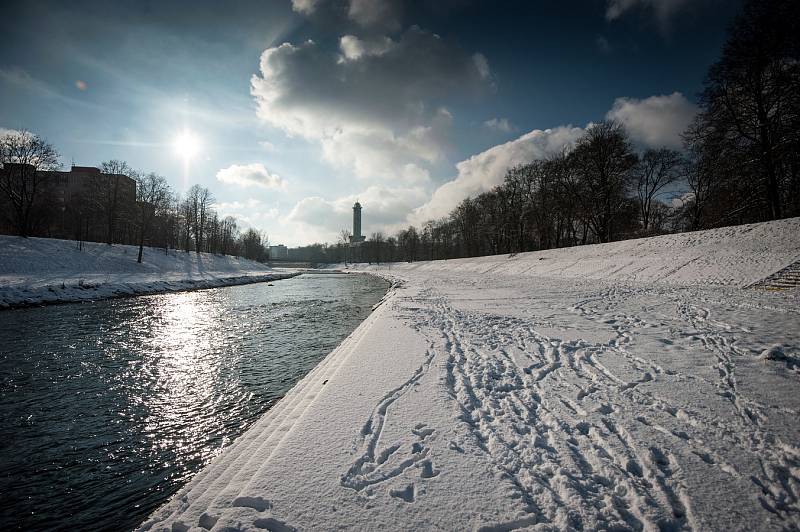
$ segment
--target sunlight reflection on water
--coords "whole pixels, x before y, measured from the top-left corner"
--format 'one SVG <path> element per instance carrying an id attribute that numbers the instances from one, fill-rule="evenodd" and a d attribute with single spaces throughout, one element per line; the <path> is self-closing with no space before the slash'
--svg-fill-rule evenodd
<path id="1" fill-rule="evenodd" d="M 0 529 L 132 528 L 261 415 L 359 323 L 388 288 L 384 281 L 361 276 L 315 275 L 276 282 L 273 288 L 263 284 L 5 312 L 0 313 L 0 484 Z"/>

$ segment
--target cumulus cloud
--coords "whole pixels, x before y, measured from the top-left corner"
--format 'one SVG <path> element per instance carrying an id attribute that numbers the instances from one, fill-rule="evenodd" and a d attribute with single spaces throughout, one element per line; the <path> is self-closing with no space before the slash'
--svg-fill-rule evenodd
<path id="1" fill-rule="evenodd" d="M 289 222 L 295 222 L 328 234 L 333 237 L 343 228 L 350 228 L 352 221 L 352 206 L 357 199 L 363 206 L 362 217 L 362 231 L 367 235 L 379 231 L 390 234 L 405 225 L 408 213 L 426 199 L 427 195 L 423 187 L 392 187 L 381 185 L 373 185 L 358 194 L 349 195 L 331 201 L 317 196 L 304 198 L 295 205 L 288 217 Z"/>
<path id="2" fill-rule="evenodd" d="M 305 15 L 309 15 L 313 14 L 316 10 L 320 0 L 292 0 L 292 8 L 294 11 Z"/>
<path id="3" fill-rule="evenodd" d="M 345 35 L 340 38 L 340 48 L 342 55 L 341 61 L 354 60 L 359 60 L 363 55 L 374 56 L 380 56 L 390 50 L 394 43 L 389 37 L 382 37 L 364 40 L 352 35 Z"/>
<path id="4" fill-rule="evenodd" d="M 681 133 L 684 132 L 698 111 L 697 106 L 690 102 L 680 92 L 675 92 L 669 95 L 654 96 L 640 100 L 633 98 L 617 98 L 606 117 L 618 121 L 624 125 L 634 142 L 640 145 L 657 148 L 664 147 L 678 149 L 682 147 Z"/>
<path id="5" fill-rule="evenodd" d="M 267 205 L 260 200 L 252 198 L 245 201 L 222 202 L 212 205 L 221 219 L 230 216 L 236 218 L 241 228 L 247 228 L 251 227 L 260 230 L 273 226 L 278 219 L 279 213 L 278 209 Z"/>
<path id="6" fill-rule="evenodd" d="M 516 165 L 530 162 L 558 152 L 571 145 L 584 133 L 585 128 L 566 126 L 561 126 L 556 128 L 543 130 L 534 130 L 516 139 L 491 148 L 460 162 L 456 166 L 458 172 L 456 178 L 439 187 L 428 202 L 415 210 L 409 218 L 415 223 L 422 223 L 427 220 L 445 216 L 464 199 L 490 190 L 501 183 L 508 169 Z"/>
<path id="7" fill-rule="evenodd" d="M 486 121 L 482 124 L 489 129 L 505 133 L 508 133 L 514 130 L 515 128 L 507 118 L 493 118 Z"/>
<path id="8" fill-rule="evenodd" d="M 446 146 L 447 132 L 452 116 L 438 103 L 446 99 L 476 96 L 490 89 L 491 70 L 484 56 L 480 61 L 432 33 L 413 26 L 395 40 L 385 38 L 365 40 L 352 36 L 342 37 L 339 52 L 331 52 L 311 41 L 296 45 L 287 43 L 268 49 L 261 55 L 260 74 L 252 76 L 251 91 L 256 100 L 259 118 L 289 134 L 320 142 L 325 160 L 340 165 L 346 164 L 362 177 L 401 177 L 408 164 L 422 165 L 437 160 Z"/>
<path id="9" fill-rule="evenodd" d="M 389 124 L 411 127 L 425 123 L 437 112 L 440 106 L 431 106 L 430 102 L 467 93 L 477 93 L 487 87 L 483 80 L 486 74 L 480 70 L 473 59 L 432 33 L 413 27 L 383 54 L 360 54 L 357 60 L 340 62 L 338 54 L 330 53 L 311 40 L 299 45 L 287 43 L 265 50 L 260 61 L 260 74 L 251 78 L 251 91 L 256 100 L 259 117 L 290 134 L 319 139 L 343 127 L 359 126 L 365 128 L 384 127 Z"/>
<path id="10" fill-rule="evenodd" d="M 435 163 L 443 158 L 442 149 L 452 118 L 445 109 L 441 109 L 428 126 L 417 126 L 401 136 L 387 129 L 350 127 L 334 133 L 320 140 L 324 160 L 335 167 L 342 169 L 350 169 L 357 178 L 378 178 L 384 180 L 400 180 L 407 183 L 416 183 L 428 180 L 428 171 L 419 164 L 424 163 Z"/>
<path id="11" fill-rule="evenodd" d="M 285 189 L 287 184 L 285 180 L 276 174 L 271 174 L 262 163 L 252 163 L 254 164 L 240 165 L 235 164 L 223 169 L 219 170 L 216 175 L 218 181 L 229 184 L 233 184 L 245 187 L 256 186 L 271 189 Z"/>
<path id="12" fill-rule="evenodd" d="M 464 199 L 490 190 L 501 183 L 508 169 L 516 165 L 523 164 L 546 157 L 573 145 L 587 129 L 579 127 L 561 126 L 552 129 L 531 131 L 514 140 L 493 147 L 456 164 L 457 174 L 454 179 L 445 183 L 435 190 L 430 200 L 410 214 L 409 219 L 418 224 L 427 220 L 445 216 Z M 670 95 L 655 96 L 640 100 L 633 98 L 617 98 L 605 118 L 617 120 L 623 124 L 636 144 L 645 147 L 662 147 L 681 148 L 681 135 L 697 112 L 697 107 L 686 99 L 681 93 L 676 92 Z"/>
<path id="13" fill-rule="evenodd" d="M 611 21 L 619 18 L 626 13 L 636 8 L 642 8 L 651 10 L 661 24 L 666 24 L 672 16 L 691 3 L 690 0 L 608 0 L 606 6 L 606 11 L 605 15 L 607 20 Z"/>

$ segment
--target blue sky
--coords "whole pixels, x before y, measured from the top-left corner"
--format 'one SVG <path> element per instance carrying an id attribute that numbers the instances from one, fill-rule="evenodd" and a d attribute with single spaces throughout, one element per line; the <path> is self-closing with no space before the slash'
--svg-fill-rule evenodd
<path id="1" fill-rule="evenodd" d="M 92 165 L 117 157 L 137 168 L 165 175 L 177 192 L 196 182 L 211 189 L 220 210 L 266 232 L 272 242 L 293 245 L 334 240 L 340 228 L 349 227 L 350 207 L 357 197 L 364 206 L 364 232 L 385 231 L 445 215 L 459 200 L 496 186 L 508 166 L 546 155 L 573 142 L 587 124 L 609 117 L 625 122 L 637 147 L 679 145 L 679 133 L 696 111 L 695 101 L 708 66 L 716 59 L 739 3 L 720 0 L 602 0 L 493 3 L 463 0 L 430 3 L 396 0 L 303 0 L 235 2 L 28 2 L 9 3 L 0 22 L 0 128 L 30 130 L 45 137 L 59 149 L 64 164 Z M 173 146 L 185 130 L 198 142 L 198 152 L 187 160 Z"/>

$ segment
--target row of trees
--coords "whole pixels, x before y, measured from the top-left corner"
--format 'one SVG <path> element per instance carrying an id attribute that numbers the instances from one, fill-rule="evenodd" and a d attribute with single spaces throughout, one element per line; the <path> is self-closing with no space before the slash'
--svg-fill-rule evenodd
<path id="1" fill-rule="evenodd" d="M 390 237 L 375 232 L 357 251 L 349 250 L 341 238 L 336 246 L 317 245 L 306 248 L 321 260 L 414 261 L 528 251 L 778 219 L 800 215 L 800 2 L 785 0 L 749 0 L 732 24 L 720 58 L 709 70 L 700 99 L 700 111 L 684 135 L 684 149 L 680 152 L 664 148 L 636 151 L 622 125 L 609 120 L 592 126 L 572 148 L 548 158 L 509 169 L 501 186 L 464 201 L 445 218 L 426 222 L 421 228 L 409 227 Z"/>
<path id="2" fill-rule="evenodd" d="M 100 163 L 100 173 L 81 175 L 82 183 L 67 183 L 70 174 L 56 171 L 59 165 L 57 151 L 41 137 L 28 132 L 11 131 L 0 136 L 0 202 L 7 227 L 20 236 L 52 236 L 71 237 L 79 241 L 88 240 L 139 245 L 138 261 L 142 262 L 145 245 L 169 249 L 243 256 L 252 260 L 265 261 L 269 258 L 267 237 L 251 227 L 241 233 L 236 219 L 230 216 L 221 218 L 213 207 L 214 197 L 207 188 L 195 184 L 182 196 L 173 191 L 162 175 L 137 171 L 123 161 L 113 160 Z M 128 178 L 134 179 L 135 188 Z"/>

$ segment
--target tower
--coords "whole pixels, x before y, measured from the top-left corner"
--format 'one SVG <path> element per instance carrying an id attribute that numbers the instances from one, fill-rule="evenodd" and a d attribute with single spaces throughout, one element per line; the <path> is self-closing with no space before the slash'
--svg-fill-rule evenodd
<path id="1" fill-rule="evenodd" d="M 353 225 L 352 234 L 350 238 L 350 243 L 356 244 L 364 241 L 365 237 L 361 233 L 361 211 L 362 207 L 357 200 L 353 207 Z"/>

